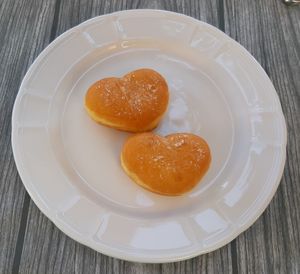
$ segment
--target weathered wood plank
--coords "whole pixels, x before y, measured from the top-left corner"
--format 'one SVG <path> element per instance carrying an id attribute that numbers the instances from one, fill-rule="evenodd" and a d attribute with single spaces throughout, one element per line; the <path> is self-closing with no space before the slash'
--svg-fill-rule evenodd
<path id="1" fill-rule="evenodd" d="M 273 200 L 261 218 L 246 232 L 236 239 L 238 268 L 240 273 L 300 273 L 300 235 L 299 231 L 300 219 L 300 187 L 299 183 L 300 169 L 300 148 L 299 144 L 300 128 L 300 46 L 300 7 L 287 7 L 279 1 L 248 1 L 224 0 L 225 14 L 225 31 L 231 36 L 247 48 L 262 65 L 270 77 L 279 95 L 287 122 L 288 132 L 287 162 L 283 179 Z"/>
<path id="2" fill-rule="evenodd" d="M 21 81 L 29 65 L 39 53 L 49 42 L 50 28 L 52 24 L 52 19 L 53 2 L 49 1 L 31 1 L 31 5 L 28 5 L 28 1 L 22 0 L 18 1 L 1 1 L 0 8 L 0 69 L 1 73 L 0 82 L 0 149 L 1 153 L 0 164 L 0 267 L 0 273 L 9 273 L 13 271 L 14 267 L 14 262 L 18 262 L 20 258 L 23 242 L 23 234 L 19 232 L 20 228 L 25 228 L 29 201 L 29 198 L 19 178 L 14 162 L 11 147 L 11 114 L 13 103 Z"/>
<path id="3" fill-rule="evenodd" d="M 0 79 L 0 102 L 1 106 L 0 125 L 1 150 L 4 157 L 0 159 L 0 232 L 0 272 L 9 273 L 13 267 L 14 258 L 21 256 L 20 273 L 236 273 L 237 269 L 241 273 L 296 273 L 300 271 L 299 260 L 300 254 L 299 247 L 300 243 L 298 229 L 300 224 L 299 215 L 300 206 L 299 163 L 299 118 L 300 108 L 299 97 L 300 83 L 299 72 L 300 11 L 299 7 L 287 8 L 278 1 L 266 0 L 265 6 L 262 2 L 247 0 L 243 1 L 231 0 L 224 0 L 198 1 L 168 0 L 164 1 L 138 0 L 109 1 L 99 0 L 89 1 L 85 0 L 49 1 L 14 1 L 4 0 L 0 5 L 0 36 L 7 38 L 0 42 L 1 69 L 4 73 Z M 24 204 L 24 190 L 20 183 L 14 166 L 10 146 L 10 110 L 20 82 L 28 66 L 47 43 L 59 34 L 93 16 L 129 8 L 156 8 L 180 12 L 210 23 L 222 29 L 248 49 L 264 67 L 271 78 L 279 94 L 287 120 L 289 133 L 288 160 L 283 180 L 272 202 L 262 217 L 247 231 L 230 244 L 215 252 L 186 261 L 170 264 L 139 264 L 127 262 L 105 256 L 75 242 L 61 232 L 30 202 L 23 249 L 16 253 L 17 237 Z M 23 217 L 26 221 L 28 198 L 24 208 Z M 22 230 L 19 237 L 20 245 L 17 249 L 22 248 Z"/>

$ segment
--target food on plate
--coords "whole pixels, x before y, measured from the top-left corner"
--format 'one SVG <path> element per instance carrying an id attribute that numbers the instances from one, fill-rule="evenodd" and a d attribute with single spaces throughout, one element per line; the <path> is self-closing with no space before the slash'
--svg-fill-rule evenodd
<path id="1" fill-rule="evenodd" d="M 168 85 L 162 75 L 151 69 L 142 68 L 131 72 L 121 78 L 113 77 L 105 78 L 94 83 L 88 90 L 85 97 L 85 107 L 89 115 L 96 121 L 104 125 L 112 127 L 121 130 L 132 132 L 142 132 L 151 130 L 157 126 L 167 109 L 169 97 Z"/>
<path id="2" fill-rule="evenodd" d="M 123 147 L 121 154 L 121 164 L 126 173 L 139 185 L 153 192 L 164 195 L 173 196 L 181 195 L 195 187 L 200 180 L 205 174 L 210 166 L 211 158 L 210 148 L 204 139 L 194 134 L 182 133 L 177 133 L 162 137 L 153 133 L 141 133 L 128 138 Z"/>

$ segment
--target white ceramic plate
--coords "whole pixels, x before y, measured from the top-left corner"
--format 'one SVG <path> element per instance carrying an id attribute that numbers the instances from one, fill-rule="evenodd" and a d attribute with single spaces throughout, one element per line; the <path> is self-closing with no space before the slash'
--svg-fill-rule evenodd
<path id="1" fill-rule="evenodd" d="M 12 145 L 17 167 L 25 187 L 38 207 L 63 231 L 75 240 L 105 254 L 128 260 L 144 262 L 165 262 L 181 260 L 214 250 L 226 244 L 251 225 L 265 209 L 275 192 L 281 178 L 285 161 L 286 127 L 279 100 L 272 84 L 262 68 L 244 48 L 217 29 L 207 24 L 186 16 L 169 12 L 153 10 L 134 10 L 119 12 L 94 18 L 85 22 L 61 35 L 45 49 L 31 66 L 22 83 L 14 106 L 12 124 Z M 119 157 L 123 142 L 129 134 L 98 125 L 89 118 L 83 107 L 83 101 L 86 90 L 96 80 L 109 76 L 119 76 L 142 67 L 154 68 L 166 78 L 170 89 L 170 102 L 168 111 L 156 132 L 163 134 L 178 132 L 191 132 L 203 136 L 210 145 L 213 158 L 211 168 L 201 183 L 189 193 L 181 197 L 165 197 L 148 192 L 131 181 L 121 169 Z"/>

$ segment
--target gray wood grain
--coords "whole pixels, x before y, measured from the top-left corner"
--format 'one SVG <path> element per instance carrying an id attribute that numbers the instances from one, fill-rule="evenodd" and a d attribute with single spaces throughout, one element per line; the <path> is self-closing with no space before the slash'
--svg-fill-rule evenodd
<path id="1" fill-rule="evenodd" d="M 214 0 L 208 1 L 188 0 L 119 0 L 106 1 L 102 0 L 34 0 L 2 0 L 0 4 L 0 73 L 0 150 L 2 154 L 0 162 L 0 273 L 77 273 L 300 273 L 300 183 L 300 76 L 300 7 L 286 7 L 278 0 L 253 1 L 249 0 Z M 246 47 L 263 66 L 273 82 L 281 100 L 288 127 L 287 163 L 283 179 L 275 196 L 265 212 L 252 227 L 228 245 L 214 252 L 181 262 L 168 264 L 140 264 L 123 261 L 103 255 L 75 242 L 60 231 L 43 215 L 26 194 L 17 174 L 12 155 L 10 144 L 10 121 L 13 102 L 23 76 L 31 63 L 41 50 L 57 36 L 66 30 L 94 16 L 119 10 L 133 8 L 149 8 L 164 9 L 183 13 L 217 26 Z"/>
<path id="2" fill-rule="evenodd" d="M 1 153 L 0 164 L 0 273 L 9 273 L 13 271 L 14 259 L 18 260 L 21 255 L 24 231 L 25 227 L 21 227 L 21 220 L 26 221 L 27 212 L 29 203 L 29 197 L 26 193 L 19 178 L 14 162 L 10 143 L 11 121 L 11 112 L 14 100 L 18 90 L 20 83 L 30 64 L 44 47 L 49 43 L 50 30 L 53 18 L 51 1 L 32 1 L 31 6 L 25 1 L 1 1 L 0 8 L 0 76 L 0 149 Z M 20 229 L 24 230 L 19 233 Z"/>
<path id="3" fill-rule="evenodd" d="M 261 218 L 246 232 L 237 238 L 237 260 L 240 273 L 300 273 L 300 235 L 299 231 L 300 221 L 300 131 L 300 7 L 291 8 L 285 6 L 279 1 L 250 1 L 224 0 L 225 17 L 225 31 L 249 50 L 265 69 L 274 84 L 280 98 L 287 124 L 288 134 L 287 161 L 283 179 L 273 200 Z"/>

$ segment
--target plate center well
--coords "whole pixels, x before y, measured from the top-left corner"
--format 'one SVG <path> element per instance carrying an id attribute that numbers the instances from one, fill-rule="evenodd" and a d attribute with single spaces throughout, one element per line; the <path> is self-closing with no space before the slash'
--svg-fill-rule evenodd
<path id="1" fill-rule="evenodd" d="M 120 206 L 143 210 L 160 211 L 177 208 L 191 202 L 192 198 L 198 202 L 200 198 L 189 195 L 174 198 L 160 196 L 143 189 L 130 180 L 122 169 L 120 163 L 120 154 L 123 143 L 130 134 L 99 125 L 88 116 L 84 108 L 84 96 L 89 86 L 96 81 L 105 77 L 114 76 L 119 77 L 133 70 L 145 67 L 154 69 L 163 75 L 168 82 L 170 94 L 170 100 L 167 112 L 155 132 L 164 135 L 179 132 L 190 132 L 204 137 L 211 147 L 213 160 L 209 172 L 191 193 L 200 191 L 209 188 L 217 175 L 228 159 L 233 140 L 233 130 L 232 121 L 229 109 L 219 89 L 214 83 L 211 77 L 204 73 L 207 60 L 200 61 L 194 63 L 190 60 L 185 59 L 184 51 L 179 54 L 174 54 L 162 48 L 133 48 L 125 49 L 120 48 L 120 52 L 109 53 L 103 58 L 89 56 L 84 62 L 88 69 L 82 70 L 80 79 L 70 79 L 75 82 L 71 85 L 72 89 L 64 107 L 64 112 L 61 122 L 61 128 L 64 147 L 67 157 L 73 168 L 85 184 L 87 192 L 99 195 Z"/>

